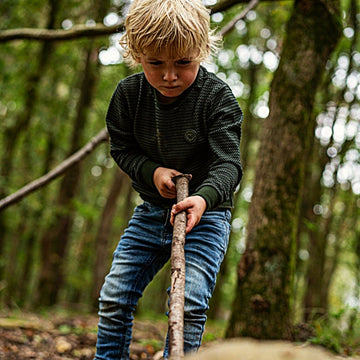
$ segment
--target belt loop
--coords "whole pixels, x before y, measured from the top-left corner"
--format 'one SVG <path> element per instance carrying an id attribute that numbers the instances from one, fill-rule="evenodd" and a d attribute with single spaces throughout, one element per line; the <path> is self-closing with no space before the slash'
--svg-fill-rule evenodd
<path id="1" fill-rule="evenodd" d="M 166 209 L 165 212 L 166 212 L 165 219 L 165 225 L 169 225 L 170 223 L 171 207 L 170 209 Z"/>

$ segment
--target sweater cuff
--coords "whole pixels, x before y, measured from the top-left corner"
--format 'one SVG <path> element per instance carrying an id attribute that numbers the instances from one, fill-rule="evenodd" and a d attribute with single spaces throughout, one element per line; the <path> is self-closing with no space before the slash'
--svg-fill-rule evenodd
<path id="1" fill-rule="evenodd" d="M 156 168 L 160 167 L 160 164 L 158 164 L 149 160 L 146 160 L 141 167 L 140 172 L 141 177 L 145 184 L 149 186 L 150 187 L 155 188 L 155 186 L 153 182 L 153 175 Z"/>
<path id="2" fill-rule="evenodd" d="M 213 187 L 209 186 L 204 186 L 194 193 L 193 192 L 192 196 L 198 195 L 204 198 L 206 202 L 207 206 L 207 210 L 211 210 L 213 209 L 219 204 L 220 200 L 220 196 L 217 191 Z"/>

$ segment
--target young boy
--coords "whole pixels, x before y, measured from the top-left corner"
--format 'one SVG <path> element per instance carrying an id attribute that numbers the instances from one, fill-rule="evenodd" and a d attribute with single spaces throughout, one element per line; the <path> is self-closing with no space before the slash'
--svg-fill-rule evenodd
<path id="1" fill-rule="evenodd" d="M 184 321 L 184 352 L 196 351 L 200 345 L 206 319 L 205 314 L 228 243 L 233 194 L 242 176 L 239 147 L 242 112 L 229 87 L 223 82 L 200 65 L 216 47 L 219 39 L 210 29 L 209 13 L 199 0 L 135 0 L 126 19 L 126 32 L 122 40 L 127 52 L 126 56 L 134 63 L 142 65 L 143 71 L 120 81 L 111 100 L 106 119 L 111 141 L 111 154 L 121 169 L 129 175 L 133 182 L 133 186 L 144 202 L 135 208 L 133 216 L 114 253 L 112 265 L 101 291 L 96 359 L 128 359 L 132 330 L 133 312 L 145 288 L 170 257 L 174 215 L 185 209 L 187 213 L 187 233 L 185 246 L 186 270 Z M 189 186 L 190 197 L 176 204 L 176 190 L 172 178 L 181 173 L 193 174 Z M 168 358 L 168 338 L 164 350 L 164 358 Z"/>

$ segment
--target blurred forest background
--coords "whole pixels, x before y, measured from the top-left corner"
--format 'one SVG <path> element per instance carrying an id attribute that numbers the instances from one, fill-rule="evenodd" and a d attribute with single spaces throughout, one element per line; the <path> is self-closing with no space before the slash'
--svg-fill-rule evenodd
<path id="1" fill-rule="evenodd" d="M 223 322 L 227 336 L 253 336 L 259 338 L 289 338 L 301 329 L 315 330 L 324 343 L 333 336 L 360 339 L 360 281 L 360 42 L 359 38 L 360 4 L 358 0 L 239 1 L 231 0 L 205 0 L 205 4 L 212 9 L 212 22 L 224 35 L 224 47 L 207 67 L 230 85 L 244 112 L 241 150 L 245 176 L 236 194 L 230 245 L 209 310 L 209 318 Z M 130 0 L 99 1 L 87 0 L 1 0 L 0 5 L 0 156 L 1 160 L 0 191 L 0 218 L 0 305 L 3 310 L 20 309 L 30 311 L 60 306 L 96 314 L 99 290 L 110 264 L 113 251 L 139 199 L 126 175 L 117 168 L 109 155 L 109 147 L 104 129 L 107 106 L 117 83 L 132 72 L 124 62 L 118 41 L 123 30 L 123 22 Z M 138 315 L 163 315 L 167 308 L 166 290 L 170 280 L 167 266 L 146 290 L 137 310 Z M 94 138 L 81 154 L 86 155 L 55 179 L 20 200 L 7 203 L 6 198 L 30 182 L 46 174 Z"/>

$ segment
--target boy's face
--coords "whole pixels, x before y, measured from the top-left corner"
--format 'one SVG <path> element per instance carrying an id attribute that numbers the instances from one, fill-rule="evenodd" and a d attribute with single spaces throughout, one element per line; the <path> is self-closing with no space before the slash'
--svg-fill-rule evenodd
<path id="1" fill-rule="evenodd" d="M 195 81 L 200 65 L 199 61 L 195 60 L 197 53 L 194 51 L 189 53 L 187 57 L 183 58 L 170 58 L 168 54 L 164 51 L 156 55 L 148 50 L 138 61 L 142 65 L 145 76 L 147 80 L 158 92 L 160 101 L 166 103 L 174 102 L 178 96 L 179 96 Z"/>

